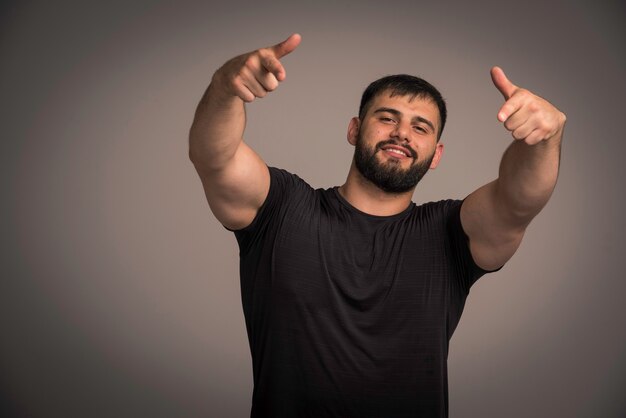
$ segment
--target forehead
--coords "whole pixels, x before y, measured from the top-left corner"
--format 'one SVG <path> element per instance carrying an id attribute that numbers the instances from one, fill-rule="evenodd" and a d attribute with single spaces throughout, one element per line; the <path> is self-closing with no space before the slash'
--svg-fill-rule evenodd
<path id="1" fill-rule="evenodd" d="M 407 117 L 420 116 L 430 120 L 435 126 L 439 126 L 439 110 L 434 100 L 428 97 L 408 95 L 393 95 L 388 91 L 384 91 L 375 97 L 372 101 L 368 113 L 373 112 L 382 107 L 391 108 L 397 110 Z"/>

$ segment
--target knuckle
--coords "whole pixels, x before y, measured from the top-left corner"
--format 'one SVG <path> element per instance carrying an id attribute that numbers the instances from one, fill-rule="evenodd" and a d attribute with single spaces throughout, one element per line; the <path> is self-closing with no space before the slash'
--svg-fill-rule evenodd
<path id="1" fill-rule="evenodd" d="M 266 65 L 266 67 L 270 72 L 275 73 L 279 72 L 281 70 L 282 66 L 278 60 L 276 59 L 268 59 Z"/>
<path id="2" fill-rule="evenodd" d="M 264 68 L 268 71 L 272 71 L 272 70 L 275 66 L 272 60 L 270 59 L 263 59 L 262 63 Z"/>
<path id="3" fill-rule="evenodd" d="M 541 105 L 536 101 L 530 101 L 528 105 L 529 110 L 532 112 L 537 112 L 541 110 Z"/>
<path id="4" fill-rule="evenodd" d="M 257 58 L 254 54 L 250 54 L 244 61 L 244 66 L 249 68 L 253 68 L 256 67 Z"/>
<path id="5" fill-rule="evenodd" d="M 231 84 L 231 87 L 237 91 L 241 91 L 243 92 L 247 91 L 246 83 L 244 77 L 239 76 L 235 78 Z"/>
<path id="6" fill-rule="evenodd" d="M 553 128 L 552 123 L 544 119 L 539 122 L 539 129 L 544 132 L 549 132 L 553 130 Z"/>
<path id="7" fill-rule="evenodd" d="M 236 74 L 226 78 L 226 84 L 230 89 L 235 90 L 235 91 L 240 90 L 242 83 L 242 79 L 240 75 Z"/>
<path id="8" fill-rule="evenodd" d="M 224 82 L 227 84 L 231 85 L 235 85 L 241 82 L 243 78 L 243 72 L 241 70 L 228 74 L 224 77 Z"/>
<path id="9" fill-rule="evenodd" d="M 518 99 L 520 103 L 528 105 L 535 103 L 534 96 L 530 91 L 523 89 L 521 89 L 516 92 L 517 99 Z"/>

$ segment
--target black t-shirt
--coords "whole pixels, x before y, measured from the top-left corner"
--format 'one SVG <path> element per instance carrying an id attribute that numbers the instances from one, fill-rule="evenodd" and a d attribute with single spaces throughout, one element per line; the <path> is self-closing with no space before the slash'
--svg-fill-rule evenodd
<path id="1" fill-rule="evenodd" d="M 416 206 L 413 202 L 401 213 L 391 216 L 375 216 L 364 213 L 350 205 L 335 188 L 315 190 L 297 176 L 276 168 L 270 168 L 271 184 L 266 200 L 251 225 L 235 232 L 239 244 L 242 300 L 252 357 L 254 386 L 251 417 L 293 418 L 300 417 L 382 418 L 421 417 L 446 417 L 448 409 L 447 366 L 448 343 L 459 321 L 470 286 L 485 272 L 474 263 L 460 221 L 460 200 L 448 200 Z"/>

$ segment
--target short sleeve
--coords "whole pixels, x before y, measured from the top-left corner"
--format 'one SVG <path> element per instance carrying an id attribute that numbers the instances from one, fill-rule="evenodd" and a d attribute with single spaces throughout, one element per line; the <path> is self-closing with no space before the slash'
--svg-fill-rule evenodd
<path id="1" fill-rule="evenodd" d="M 289 201 L 293 199 L 298 188 L 302 188 L 302 184 L 307 184 L 297 176 L 282 169 L 274 167 L 268 167 L 270 178 L 270 185 L 267 197 L 258 211 L 252 222 L 247 226 L 241 229 L 233 231 L 239 245 L 240 252 L 240 256 L 246 255 L 252 247 L 262 245 L 264 237 L 267 235 L 268 231 L 275 231 L 277 226 L 284 215 Z"/>

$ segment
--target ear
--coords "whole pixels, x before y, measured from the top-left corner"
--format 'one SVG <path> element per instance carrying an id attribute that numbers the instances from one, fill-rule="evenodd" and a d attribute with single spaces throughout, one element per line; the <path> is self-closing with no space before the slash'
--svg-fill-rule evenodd
<path id="1" fill-rule="evenodd" d="M 356 145 L 360 127 L 360 121 L 358 117 L 354 117 L 350 120 L 347 133 L 347 139 L 350 144 L 354 146 Z"/>
<path id="2" fill-rule="evenodd" d="M 433 159 L 429 168 L 431 169 L 435 169 L 438 165 L 443 154 L 444 148 L 444 144 L 438 142 L 436 146 L 435 153 L 433 157 Z"/>

